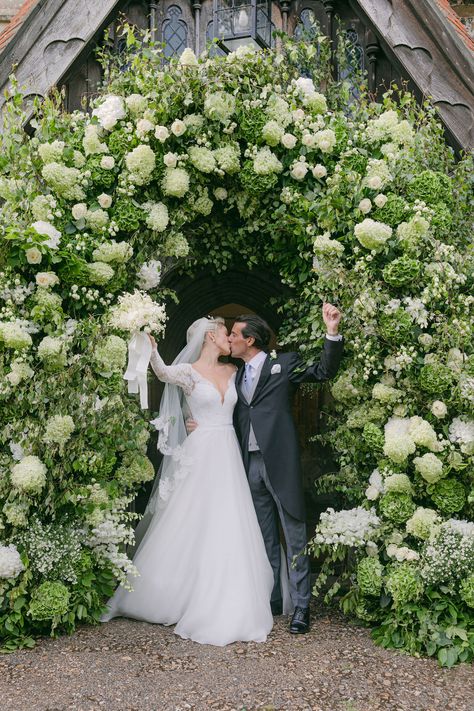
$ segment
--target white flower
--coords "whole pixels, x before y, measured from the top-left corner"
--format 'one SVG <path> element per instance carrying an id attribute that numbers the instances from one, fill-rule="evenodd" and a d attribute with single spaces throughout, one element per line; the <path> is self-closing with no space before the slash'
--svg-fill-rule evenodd
<path id="1" fill-rule="evenodd" d="M 171 131 L 176 137 L 180 137 L 181 136 L 185 133 L 186 129 L 186 124 L 182 121 L 179 119 L 175 119 L 172 124 L 171 127 Z"/>
<path id="2" fill-rule="evenodd" d="M 291 176 L 296 180 L 303 180 L 308 172 L 308 167 L 306 163 L 300 161 L 296 161 L 293 165 L 290 172 Z"/>
<path id="3" fill-rule="evenodd" d="M 344 245 L 340 242 L 336 240 L 332 240 L 330 237 L 330 232 L 326 232 L 321 235 L 316 236 L 313 245 L 314 252 L 319 255 L 330 256 L 340 256 L 344 251 Z"/>
<path id="4" fill-rule="evenodd" d="M 10 449 L 12 456 L 12 458 L 16 461 L 20 461 L 25 456 L 23 448 L 20 444 L 19 444 L 12 441 L 9 444 Z"/>
<path id="5" fill-rule="evenodd" d="M 363 214 L 367 214 L 371 211 L 372 207 L 372 203 L 370 199 L 366 198 L 362 199 L 359 203 L 358 208 Z"/>
<path id="6" fill-rule="evenodd" d="M 154 124 L 149 120 L 144 118 L 137 121 L 136 126 L 136 132 L 139 137 L 142 138 L 148 133 L 154 129 Z"/>
<path id="7" fill-rule="evenodd" d="M 102 208 L 107 209 L 111 207 L 112 203 L 112 197 L 107 194 L 103 193 L 98 196 L 98 202 L 101 207 Z"/>
<path id="8" fill-rule="evenodd" d="M 131 94 L 125 98 L 125 102 L 127 107 L 131 113 L 136 115 L 141 114 L 144 112 L 147 106 L 147 100 L 143 95 L 139 94 Z"/>
<path id="9" fill-rule="evenodd" d="M 169 131 L 167 127 L 161 125 L 157 125 L 155 129 L 155 137 L 162 143 L 166 141 L 169 136 Z"/>
<path id="10" fill-rule="evenodd" d="M 82 144 L 86 156 L 104 153 L 108 153 L 107 143 L 101 142 L 99 135 L 99 127 L 93 124 L 88 124 L 85 128 L 85 132 Z M 76 167 L 83 167 L 81 166 L 76 163 Z M 82 161 L 79 158 L 79 163 Z"/>
<path id="11" fill-rule="evenodd" d="M 71 212 L 74 219 L 75 220 L 79 220 L 85 218 L 86 215 L 88 211 L 87 205 L 84 203 L 77 203 L 72 207 Z"/>
<path id="12" fill-rule="evenodd" d="M 198 60 L 192 49 L 186 48 L 182 53 L 177 63 L 181 66 L 198 66 Z"/>
<path id="13" fill-rule="evenodd" d="M 440 448 L 437 436 L 435 431 L 429 422 L 418 416 L 412 416 L 409 421 L 409 434 L 415 443 L 416 444 L 427 448 L 434 452 L 439 451 Z"/>
<path id="14" fill-rule="evenodd" d="M 432 404 L 431 409 L 432 414 L 439 419 L 441 419 L 445 417 L 447 413 L 447 407 L 444 402 L 439 400 L 435 400 Z"/>
<path id="15" fill-rule="evenodd" d="M 11 474 L 11 482 L 13 487 L 19 491 L 26 493 L 39 493 L 46 483 L 46 467 L 37 456 L 29 455 L 23 458 L 20 462 L 12 467 Z"/>
<path id="16" fill-rule="evenodd" d="M 228 194 L 226 189 L 222 187 L 217 187 L 213 192 L 215 198 L 220 201 L 226 200 L 228 196 Z"/>
<path id="17" fill-rule="evenodd" d="M 43 441 L 48 444 L 54 443 L 59 444 L 61 450 L 69 439 L 70 439 L 71 435 L 75 428 L 75 424 L 71 416 L 67 415 L 63 416 L 59 415 L 55 415 L 47 421 L 45 433 L 43 437 Z"/>
<path id="18" fill-rule="evenodd" d="M 320 521 L 316 529 L 316 534 L 313 540 L 317 543 L 332 544 L 336 543 L 348 546 L 359 546 L 365 544 L 372 539 L 376 534 L 380 525 L 380 520 L 377 516 L 374 509 L 368 511 L 361 507 L 357 507 L 350 510 L 335 511 L 331 507 L 321 514 Z"/>
<path id="19" fill-rule="evenodd" d="M 421 457 L 414 458 L 413 462 L 416 469 L 427 482 L 434 483 L 442 477 L 443 473 L 443 465 L 436 455 L 430 452 L 425 454 Z"/>
<path id="20" fill-rule="evenodd" d="M 35 247 L 31 248 L 30 248 L 25 251 L 25 255 L 28 263 L 31 264 L 37 264 L 41 263 L 42 259 L 42 255 L 40 251 Z"/>
<path id="21" fill-rule="evenodd" d="M 0 544 L 0 579 L 12 579 L 17 577 L 25 568 L 22 562 L 18 551 L 15 545 L 11 544 L 6 546 Z"/>
<path id="22" fill-rule="evenodd" d="M 284 133 L 280 140 L 282 145 L 287 149 L 290 150 L 294 148 L 297 142 L 297 141 L 296 137 L 292 134 L 288 133 Z"/>
<path id="23" fill-rule="evenodd" d="M 300 108 L 293 111 L 292 114 L 293 120 L 296 122 L 301 122 L 305 119 L 305 114 L 304 110 Z"/>
<path id="24" fill-rule="evenodd" d="M 385 425 L 385 433 L 384 454 L 395 462 L 400 464 L 405 462 L 409 454 L 413 454 L 416 449 L 415 443 L 409 432 L 410 422 L 408 419 L 397 417 L 391 417 Z"/>
<path id="25" fill-rule="evenodd" d="M 49 237 L 42 243 L 51 249 L 57 249 L 61 238 L 61 233 L 49 222 L 40 220 L 32 223 L 31 227 L 40 235 Z"/>
<path id="26" fill-rule="evenodd" d="M 470 419 L 459 417 L 458 418 L 454 418 L 449 428 L 449 439 L 451 442 L 459 444 L 462 452 L 466 454 L 474 454 L 474 419 Z"/>
<path id="27" fill-rule="evenodd" d="M 176 167 L 177 163 L 177 159 L 178 157 L 175 153 L 169 152 L 164 155 L 163 159 L 164 163 L 168 168 L 172 168 Z"/>
<path id="28" fill-rule="evenodd" d="M 314 134 L 308 133 L 304 133 L 301 140 L 302 144 L 307 147 L 312 148 L 316 145 L 316 140 Z"/>
<path id="29" fill-rule="evenodd" d="M 283 166 L 274 153 L 270 149 L 269 147 L 265 147 L 259 150 L 258 150 L 254 158 L 253 164 L 254 170 L 257 174 L 266 175 L 273 173 L 279 173 L 283 170 Z"/>
<path id="30" fill-rule="evenodd" d="M 163 192 L 167 195 L 177 197 L 183 197 L 188 191 L 190 182 L 189 175 L 183 168 L 168 168 L 165 173 L 162 184 Z"/>
<path id="31" fill-rule="evenodd" d="M 155 168 L 156 161 L 156 157 L 149 145 L 141 144 L 126 155 L 125 160 L 126 165 L 131 174 L 131 179 L 138 185 L 143 185 L 149 182 L 152 174 Z"/>
<path id="32" fill-rule="evenodd" d="M 365 490 L 365 495 L 367 499 L 373 501 L 377 499 L 380 495 L 380 492 L 378 488 L 372 485 L 371 485 Z"/>
<path id="33" fill-rule="evenodd" d="M 151 229 L 158 232 L 163 232 L 167 227 L 169 223 L 169 218 L 168 209 L 165 204 L 160 202 L 161 203 L 151 203 L 147 204 L 148 210 L 149 210 L 146 219 L 146 224 Z"/>
<path id="34" fill-rule="evenodd" d="M 111 130 L 119 120 L 123 119 L 126 115 L 124 103 L 121 97 L 109 94 L 101 104 L 93 110 L 92 115 L 97 117 L 101 126 L 107 130 Z"/>
<path id="35" fill-rule="evenodd" d="M 327 169 L 321 164 L 317 164 L 313 167 L 312 172 L 314 177 L 318 179 L 324 178 L 327 174 Z"/>
<path id="36" fill-rule="evenodd" d="M 336 144 L 336 136 L 335 132 L 331 129 L 327 129 L 319 131 L 315 134 L 315 143 L 318 147 L 323 153 L 330 153 L 334 148 Z"/>
<path id="37" fill-rule="evenodd" d="M 36 283 L 41 287 L 48 288 L 53 286 L 59 283 L 59 279 L 57 275 L 53 272 L 38 272 L 35 276 Z"/>
<path id="38" fill-rule="evenodd" d="M 365 218 L 362 223 L 357 224 L 354 229 L 355 236 L 358 240 L 366 249 L 371 250 L 380 251 L 392 234 L 392 228 L 384 223 L 376 221 L 370 218 Z"/>
<path id="39" fill-rule="evenodd" d="M 122 264 L 130 260 L 133 254 L 133 247 L 124 241 L 120 242 L 113 240 L 110 242 L 104 242 L 92 252 L 92 257 L 95 262 L 100 262 L 109 263 L 114 262 Z"/>
<path id="40" fill-rule="evenodd" d="M 138 273 L 138 285 L 140 289 L 147 291 L 155 288 L 159 285 L 161 277 L 162 265 L 160 261 L 156 260 L 150 260 L 149 262 L 145 262 L 141 267 Z"/>
<path id="41" fill-rule="evenodd" d="M 284 134 L 284 129 L 278 122 L 274 120 L 270 120 L 263 126 L 262 131 L 262 137 L 268 145 L 273 147 L 278 145 L 282 138 Z"/>
<path id="42" fill-rule="evenodd" d="M 114 168 L 115 164 L 115 158 L 112 156 L 103 156 L 100 163 L 100 167 L 105 170 L 110 170 Z"/>
<path id="43" fill-rule="evenodd" d="M 386 203 L 388 199 L 386 195 L 382 193 L 379 193 L 374 199 L 374 201 L 375 205 L 379 208 L 383 208 Z"/>
<path id="44" fill-rule="evenodd" d="M 111 309 L 109 316 L 109 321 L 112 327 L 122 330 L 132 332 L 139 331 L 142 329 L 159 335 L 163 332 L 165 327 L 166 315 L 164 307 L 154 301 L 145 293 L 136 290 L 133 294 L 122 294 L 118 300 L 118 304 Z"/>

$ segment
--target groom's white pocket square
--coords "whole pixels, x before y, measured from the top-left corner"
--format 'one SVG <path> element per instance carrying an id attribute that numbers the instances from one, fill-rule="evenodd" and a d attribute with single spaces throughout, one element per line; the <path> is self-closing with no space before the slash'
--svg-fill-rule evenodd
<path id="1" fill-rule="evenodd" d="M 282 372 L 281 371 L 281 365 L 279 364 L 274 364 L 271 369 L 271 375 Z"/>

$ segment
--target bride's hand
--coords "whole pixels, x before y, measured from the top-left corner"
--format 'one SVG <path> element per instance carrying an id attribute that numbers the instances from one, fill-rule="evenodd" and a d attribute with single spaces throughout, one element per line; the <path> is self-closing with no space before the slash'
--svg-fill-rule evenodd
<path id="1" fill-rule="evenodd" d="M 153 336 L 151 334 L 147 334 L 150 340 L 152 347 L 153 350 L 155 350 L 157 349 L 157 345 L 155 340 Z"/>

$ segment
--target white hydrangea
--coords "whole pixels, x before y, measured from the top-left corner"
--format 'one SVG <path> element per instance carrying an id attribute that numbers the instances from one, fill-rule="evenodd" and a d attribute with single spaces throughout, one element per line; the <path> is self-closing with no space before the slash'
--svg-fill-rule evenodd
<path id="1" fill-rule="evenodd" d="M 52 195 L 38 195 L 33 200 L 31 204 L 31 210 L 35 220 L 41 221 L 39 220 L 50 221 L 53 217 L 53 210 L 57 207 L 57 202 Z"/>
<path id="2" fill-rule="evenodd" d="M 468 454 L 474 454 L 474 420 L 466 417 L 459 417 L 454 418 L 449 428 L 449 439 L 450 441 L 459 445 L 463 453 Z"/>
<path id="3" fill-rule="evenodd" d="M 149 262 L 145 262 L 141 267 L 137 275 L 139 288 L 147 291 L 155 288 L 159 285 L 161 277 L 162 265 L 160 261 L 156 260 L 150 260 Z"/>
<path id="4" fill-rule="evenodd" d="M 112 279 L 115 273 L 114 269 L 107 263 L 101 261 L 98 261 L 87 264 L 87 272 L 90 283 L 100 286 L 104 285 Z"/>
<path id="5" fill-rule="evenodd" d="M 15 545 L 11 544 L 7 546 L 0 544 L 0 579 L 15 579 L 25 568 L 24 564 L 22 563 L 20 555 Z"/>
<path id="6" fill-rule="evenodd" d="M 0 322 L 0 341 L 2 341 L 6 347 L 20 350 L 28 348 L 32 343 L 32 338 L 22 325 L 16 322 Z"/>
<path id="7" fill-rule="evenodd" d="M 363 184 L 365 186 L 378 191 L 392 181 L 393 177 L 386 161 L 381 159 L 369 159 Z"/>
<path id="8" fill-rule="evenodd" d="M 189 67 L 194 66 L 198 66 L 198 60 L 195 54 L 191 48 L 185 48 L 180 57 L 178 61 L 179 66 L 185 66 Z"/>
<path id="9" fill-rule="evenodd" d="M 107 212 L 100 208 L 93 210 L 88 210 L 85 216 L 85 219 L 88 227 L 93 231 L 101 231 L 107 224 L 109 220 L 109 216 Z"/>
<path id="10" fill-rule="evenodd" d="M 423 217 L 419 215 L 415 215 L 412 219 L 407 222 L 403 222 L 398 225 L 396 232 L 398 238 L 403 247 L 410 247 L 419 242 L 429 231 L 430 223 Z"/>
<path id="11" fill-rule="evenodd" d="M 130 95 L 125 98 L 125 103 L 127 107 L 131 114 L 135 115 L 139 115 L 144 113 L 147 107 L 147 100 L 144 96 L 140 94 L 135 93 Z"/>
<path id="12" fill-rule="evenodd" d="M 216 200 L 222 201 L 227 199 L 228 195 L 227 190 L 222 187 L 218 187 L 214 189 L 213 193 Z"/>
<path id="13" fill-rule="evenodd" d="M 420 539 L 425 540 L 429 539 L 432 533 L 439 523 L 441 523 L 441 519 L 435 510 L 422 507 L 418 507 L 412 516 L 406 523 L 406 527 L 407 533 L 411 534 Z"/>
<path id="14" fill-rule="evenodd" d="M 283 137 L 284 133 L 284 129 L 278 122 L 274 120 L 270 120 L 263 126 L 262 131 L 262 138 L 268 145 L 273 147 L 278 145 Z"/>
<path id="15" fill-rule="evenodd" d="M 133 247 L 125 241 L 119 242 L 113 240 L 110 242 L 101 244 L 93 251 L 92 256 L 93 260 L 97 262 L 111 263 L 114 262 L 122 264 L 130 260 L 133 254 Z"/>
<path id="16" fill-rule="evenodd" d="M 55 161 L 62 161 L 63 152 L 65 145 L 64 141 L 55 140 L 51 143 L 46 143 L 40 144 L 38 148 L 38 152 L 43 162 L 47 163 Z"/>
<path id="17" fill-rule="evenodd" d="M 436 455 L 430 452 L 420 457 L 416 457 L 413 461 L 415 468 L 426 481 L 431 484 L 437 482 L 443 475 L 443 463 Z"/>
<path id="18" fill-rule="evenodd" d="M 160 203 L 147 203 L 146 206 L 147 213 L 146 222 L 147 226 L 151 229 L 158 232 L 163 232 L 167 227 L 169 223 L 168 207 L 163 203 L 159 202 Z"/>
<path id="19" fill-rule="evenodd" d="M 182 197 L 189 191 L 190 181 L 189 175 L 183 168 L 174 168 L 170 169 L 167 169 L 164 176 L 162 184 L 163 191 L 165 195 L 176 197 Z"/>
<path id="20" fill-rule="evenodd" d="M 434 452 L 439 451 L 440 447 L 436 433 L 430 423 L 418 416 L 412 416 L 409 421 L 409 429 L 408 431 L 410 436 L 417 445 L 422 446 Z"/>
<path id="21" fill-rule="evenodd" d="M 212 173 L 216 167 L 216 160 L 212 151 L 205 147 L 191 146 L 188 150 L 189 160 L 194 167 L 201 172 L 206 173 Z"/>
<path id="22" fill-rule="evenodd" d="M 43 241 L 44 245 L 51 249 L 57 249 L 59 245 L 61 238 L 61 233 L 49 222 L 40 220 L 35 222 L 30 226 L 41 236 L 45 236 L 49 239 Z"/>
<path id="23" fill-rule="evenodd" d="M 386 456 L 396 463 L 404 463 L 409 455 L 414 453 L 416 449 L 415 443 L 409 432 L 410 422 L 407 418 L 393 417 L 386 422 L 384 430 L 385 438 L 383 451 Z"/>
<path id="24" fill-rule="evenodd" d="M 206 95 L 204 103 L 204 111 L 205 115 L 212 119 L 215 119 L 224 123 L 226 123 L 235 111 L 236 101 L 234 96 L 224 91 L 217 91 L 215 92 L 211 92 Z"/>
<path id="25" fill-rule="evenodd" d="M 379 498 L 379 496 L 385 492 L 383 482 L 383 478 L 379 470 L 375 469 L 371 474 L 369 478 L 369 485 L 365 491 L 365 495 L 367 499 L 373 501 Z"/>
<path id="26" fill-rule="evenodd" d="M 474 377 L 463 373 L 459 381 L 459 385 L 461 398 L 469 403 L 474 404 Z"/>
<path id="27" fill-rule="evenodd" d="M 275 93 L 270 95 L 265 112 L 268 118 L 276 121 L 285 128 L 292 122 L 292 114 L 288 102 L 280 95 Z"/>
<path id="28" fill-rule="evenodd" d="M 85 195 L 84 191 L 80 184 L 82 177 L 81 171 L 76 168 L 71 168 L 57 162 L 52 162 L 43 166 L 41 173 L 44 179 L 49 186 L 57 195 L 69 200 L 80 200 L 84 199 Z"/>
<path id="29" fill-rule="evenodd" d="M 392 132 L 398 124 L 398 114 L 393 110 L 386 110 L 379 117 L 368 120 L 365 132 L 366 139 L 371 143 L 385 140 L 392 135 Z"/>
<path id="30" fill-rule="evenodd" d="M 34 372 L 27 363 L 18 360 L 14 360 L 11 364 L 11 368 L 10 372 L 5 375 L 6 380 L 13 386 L 17 386 L 19 384 L 23 381 L 32 378 L 34 374 Z"/>
<path id="31" fill-rule="evenodd" d="M 61 450 L 70 438 L 72 433 L 75 429 L 75 424 L 73 418 L 68 415 L 63 416 L 61 415 L 56 415 L 47 420 L 45 433 L 43 437 L 43 441 L 48 444 L 55 443 L 59 445 Z"/>
<path id="32" fill-rule="evenodd" d="M 270 149 L 269 147 L 265 147 L 257 151 L 253 161 L 253 166 L 255 173 L 262 175 L 266 175 L 274 173 L 279 173 L 283 170 L 283 166 L 274 153 Z"/>
<path id="33" fill-rule="evenodd" d="M 366 218 L 354 227 L 354 232 L 356 237 L 362 246 L 369 250 L 380 251 L 392 234 L 392 228 L 384 223 L 376 221 L 370 218 Z"/>
<path id="34" fill-rule="evenodd" d="M 321 235 L 316 236 L 313 245 L 313 249 L 316 254 L 327 256 L 340 256 L 344 251 L 344 245 L 339 241 L 331 239 L 329 232 L 326 232 Z"/>
<path id="35" fill-rule="evenodd" d="M 359 546 L 364 545 L 377 534 L 380 524 L 380 520 L 376 514 L 374 509 L 367 510 L 361 507 L 357 507 L 350 510 L 346 510 L 336 511 L 331 508 L 321 514 L 320 521 L 316 529 L 316 533 L 314 539 L 315 543 L 332 545 L 337 544 L 348 546 Z"/>
<path id="36" fill-rule="evenodd" d="M 84 137 L 82 143 L 84 151 L 86 156 L 99 154 L 108 153 L 108 148 L 106 142 L 101 142 L 97 126 L 94 124 L 88 124 L 85 128 Z"/>
<path id="37" fill-rule="evenodd" d="M 97 117 L 100 125 L 105 129 L 109 131 L 113 129 L 119 120 L 125 118 L 126 114 L 124 102 L 121 97 L 114 95 L 108 95 L 101 104 L 92 111 L 92 115 Z"/>
<path id="38" fill-rule="evenodd" d="M 147 144 L 141 144 L 126 155 L 125 160 L 126 166 L 130 173 L 130 178 L 136 185 L 144 185 L 149 182 L 156 165 L 156 157 L 152 149 Z"/>
<path id="39" fill-rule="evenodd" d="M 395 558 L 398 562 L 407 561 L 414 561 L 419 559 L 419 555 L 415 550 L 411 549 L 406 546 L 398 546 L 392 543 L 386 547 L 386 551 L 387 555 L 391 558 Z"/>
<path id="40" fill-rule="evenodd" d="M 377 383 L 373 386 L 372 393 L 372 398 L 381 402 L 391 404 L 398 401 L 402 395 L 401 391 L 393 387 L 386 385 L 382 383 Z"/>
<path id="41" fill-rule="evenodd" d="M 318 113 L 326 113 L 327 109 L 327 103 L 324 95 L 316 91 L 314 84 L 312 79 L 307 77 L 301 77 L 294 81 L 294 84 L 305 106 L 308 106 Z"/>
<path id="42" fill-rule="evenodd" d="M 154 130 L 154 125 L 149 119 L 143 118 L 137 121 L 136 126 L 136 132 L 138 137 L 142 139 L 149 133 Z"/>
<path id="43" fill-rule="evenodd" d="M 13 487 L 20 492 L 28 494 L 32 494 L 39 493 L 46 483 L 46 474 L 47 470 L 45 465 L 37 456 L 31 455 L 27 455 L 22 460 L 12 467 L 10 478 Z"/>

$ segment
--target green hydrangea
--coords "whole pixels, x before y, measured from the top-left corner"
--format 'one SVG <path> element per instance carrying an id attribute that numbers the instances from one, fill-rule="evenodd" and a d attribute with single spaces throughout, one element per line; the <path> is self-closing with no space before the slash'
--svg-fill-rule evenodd
<path id="1" fill-rule="evenodd" d="M 346 426 L 351 429 L 363 429 L 367 423 L 382 424 L 386 418 L 385 408 L 377 403 L 365 404 L 351 410 L 347 416 L 346 422 Z"/>
<path id="2" fill-rule="evenodd" d="M 364 557 L 358 564 L 356 573 L 358 586 L 363 595 L 372 596 L 378 596 L 381 592 L 383 580 L 382 577 L 383 571 L 383 567 L 378 558 L 376 557 Z"/>
<path id="3" fill-rule="evenodd" d="M 431 221 L 431 227 L 436 237 L 447 237 L 451 229 L 453 218 L 451 210 L 443 203 L 439 203 L 433 206 L 434 212 Z"/>
<path id="4" fill-rule="evenodd" d="M 263 127 L 267 121 L 267 116 L 258 109 L 250 108 L 242 113 L 240 117 L 240 131 L 246 141 L 251 145 L 255 145 L 259 143 L 261 134 Z"/>
<path id="5" fill-rule="evenodd" d="M 386 493 L 392 492 L 399 493 L 403 493 L 412 494 L 412 486 L 411 482 L 409 478 L 406 474 L 400 473 L 396 473 L 387 477 L 384 481 L 384 488 Z"/>
<path id="6" fill-rule="evenodd" d="M 123 157 L 130 149 L 134 145 L 129 140 L 129 134 L 124 133 L 122 130 L 118 130 L 111 133 L 108 138 L 108 143 L 109 149 L 113 155 L 119 157 Z"/>
<path id="7" fill-rule="evenodd" d="M 69 607 L 70 593 L 64 584 L 58 581 L 47 581 L 42 584 L 33 592 L 29 607 L 28 614 L 35 620 L 42 621 L 51 620 L 67 613 Z"/>
<path id="8" fill-rule="evenodd" d="M 369 422 L 364 426 L 362 434 L 363 439 L 366 444 L 369 448 L 374 450 L 379 451 L 383 449 L 384 441 L 384 434 L 382 430 L 376 425 Z"/>
<path id="9" fill-rule="evenodd" d="M 119 199 L 114 203 L 113 220 L 116 222 L 119 229 L 125 232 L 130 232 L 139 229 L 141 223 L 144 219 L 145 215 L 141 208 L 132 201 L 124 199 Z"/>
<path id="10" fill-rule="evenodd" d="M 134 486 L 139 483 L 146 482 L 153 480 L 155 476 L 155 471 L 152 462 L 144 455 L 138 454 L 134 454 L 124 458 L 122 464 L 115 474 L 117 480 L 125 486 Z"/>
<path id="11" fill-rule="evenodd" d="M 109 188 L 114 185 L 116 177 L 114 171 L 105 169 L 102 166 L 102 155 L 94 155 L 89 157 L 86 164 L 86 168 L 91 174 L 91 181 L 96 185 L 105 188 Z M 129 143 L 127 147 L 128 150 Z"/>
<path id="12" fill-rule="evenodd" d="M 229 120 L 230 116 L 234 113 L 236 105 L 236 100 L 234 96 L 224 91 L 216 91 L 207 94 L 204 103 L 204 111 L 205 115 L 212 119 L 225 123 Z"/>
<path id="13" fill-rule="evenodd" d="M 445 478 L 440 480 L 430 487 L 430 495 L 433 502 L 442 513 L 448 515 L 461 511 L 466 503 L 466 492 L 464 486 L 459 480 L 452 478 Z"/>
<path id="14" fill-rule="evenodd" d="M 230 143 L 214 150 L 214 155 L 218 165 L 221 170 L 228 174 L 234 174 L 240 170 L 240 149 L 237 143 Z"/>
<path id="15" fill-rule="evenodd" d="M 392 566 L 385 580 L 385 586 L 392 598 L 394 608 L 399 607 L 410 602 L 414 602 L 419 599 L 423 592 L 423 584 L 416 566 L 408 562 L 403 562 Z"/>
<path id="16" fill-rule="evenodd" d="M 407 256 L 403 256 L 392 261 L 384 268 L 382 273 L 385 282 L 395 287 L 400 287 L 413 282 L 419 277 L 421 269 L 420 262 Z"/>
<path id="17" fill-rule="evenodd" d="M 406 521 L 411 517 L 415 510 L 416 506 L 409 493 L 389 492 L 381 497 L 379 505 L 381 515 L 386 519 L 397 525 L 405 524 Z"/>
<path id="18" fill-rule="evenodd" d="M 451 369 L 446 365 L 439 363 L 430 363 L 423 366 L 420 371 L 419 380 L 420 387 L 426 392 L 433 395 L 438 395 L 446 391 L 452 387 L 453 381 L 453 375 Z"/>
<path id="19" fill-rule="evenodd" d="M 383 207 L 377 209 L 376 214 L 377 220 L 386 224 L 394 228 L 403 221 L 404 221 L 408 213 L 409 208 L 406 202 L 403 198 L 392 193 L 387 194 L 387 201 Z"/>
<path id="20" fill-rule="evenodd" d="M 43 363 L 43 367 L 49 372 L 57 372 L 62 369 L 63 369 L 67 361 L 67 356 L 65 343 L 62 339 L 48 336 L 45 336 L 38 346 L 37 355 Z"/>
<path id="21" fill-rule="evenodd" d="M 387 314 L 385 313 L 380 316 L 379 323 L 379 330 L 380 334 L 384 340 L 396 343 L 403 343 L 410 340 L 413 333 L 413 323 L 409 314 L 402 308 L 398 308 L 395 312 Z"/>
<path id="22" fill-rule="evenodd" d="M 113 277 L 115 273 L 113 268 L 108 264 L 104 262 L 96 261 L 98 262 L 93 262 L 87 265 L 88 281 L 92 284 L 102 286 L 109 282 Z"/>
<path id="23" fill-rule="evenodd" d="M 474 572 L 461 582 L 459 592 L 462 599 L 470 608 L 474 608 Z"/>
<path id="24" fill-rule="evenodd" d="M 16 528 L 25 528 L 28 524 L 28 520 L 29 504 L 25 502 L 6 502 L 3 508 L 3 513 L 7 522 L 12 526 Z"/>
<path id="25" fill-rule="evenodd" d="M 409 197 L 413 200 L 420 200 L 432 205 L 442 202 L 447 204 L 452 202 L 453 183 L 449 176 L 440 172 L 429 170 L 425 170 L 420 173 L 412 180 L 408 186 L 408 191 Z"/>
<path id="26" fill-rule="evenodd" d="M 97 371 L 104 377 L 111 377 L 113 374 L 122 373 L 125 367 L 127 356 L 127 344 L 123 339 L 115 335 L 110 335 L 94 349 L 94 360 Z"/>
<path id="27" fill-rule="evenodd" d="M 58 444 L 62 450 L 75 429 L 75 423 L 71 416 L 67 415 L 64 416 L 56 415 L 48 419 L 44 436 L 43 441 L 48 444 Z"/>
<path id="28" fill-rule="evenodd" d="M 257 174 L 254 169 L 252 161 L 246 161 L 240 175 L 240 180 L 243 188 L 250 194 L 259 194 L 270 191 L 278 181 L 278 177 L 276 173 L 262 174 Z"/>
<path id="29" fill-rule="evenodd" d="M 278 145 L 280 142 L 280 140 L 284 133 L 284 129 L 277 121 L 271 120 L 266 123 L 263 127 L 262 132 L 262 138 L 268 145 L 273 147 Z"/>

